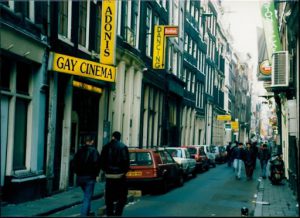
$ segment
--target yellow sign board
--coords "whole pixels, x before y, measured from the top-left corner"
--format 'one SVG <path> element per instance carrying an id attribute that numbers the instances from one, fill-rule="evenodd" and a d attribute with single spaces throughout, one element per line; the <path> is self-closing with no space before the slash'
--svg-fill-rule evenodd
<path id="1" fill-rule="evenodd" d="M 115 65 L 116 41 L 116 26 L 117 12 L 116 14 L 117 6 L 117 1 L 115 0 L 103 0 L 102 3 L 102 15 L 101 34 L 100 55 L 100 63 L 110 65 Z"/>
<path id="2" fill-rule="evenodd" d="M 217 120 L 224 121 L 230 121 L 231 119 L 231 115 L 218 115 L 217 118 Z"/>
<path id="3" fill-rule="evenodd" d="M 165 27 L 160 25 L 156 25 L 154 28 L 154 34 L 153 53 L 153 60 L 152 64 L 153 69 L 164 69 L 164 60 L 165 42 L 164 29 Z"/>
<path id="4" fill-rule="evenodd" d="M 93 92 L 100 93 L 102 93 L 102 89 L 98 87 L 85 83 L 74 80 L 73 81 L 73 86 L 79 88 Z"/>
<path id="5" fill-rule="evenodd" d="M 239 122 L 237 121 L 232 121 L 231 124 L 232 129 L 234 130 L 238 130 L 239 128 Z"/>
<path id="6" fill-rule="evenodd" d="M 83 59 L 52 52 L 50 52 L 49 66 L 48 70 L 52 70 L 58 72 L 75 75 L 78 76 L 90 78 L 104 81 L 113 82 L 115 81 L 116 69 L 115 67 L 97 63 Z"/>

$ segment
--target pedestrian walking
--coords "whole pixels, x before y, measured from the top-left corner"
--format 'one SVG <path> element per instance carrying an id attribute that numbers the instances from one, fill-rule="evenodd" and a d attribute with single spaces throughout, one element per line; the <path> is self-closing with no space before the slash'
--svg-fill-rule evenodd
<path id="1" fill-rule="evenodd" d="M 251 180 L 252 178 L 253 173 L 254 169 L 254 164 L 256 161 L 255 151 L 254 150 L 250 142 L 247 142 L 246 145 L 245 153 L 245 157 L 244 161 L 246 174 L 247 178 L 247 180 Z"/>
<path id="2" fill-rule="evenodd" d="M 266 171 L 268 162 L 270 158 L 271 157 L 270 152 L 267 146 L 267 144 L 263 143 L 260 148 L 259 150 L 258 157 L 260 161 L 261 169 L 261 175 L 263 179 L 266 179 Z"/>
<path id="3" fill-rule="evenodd" d="M 100 155 L 98 151 L 94 145 L 94 141 L 91 136 L 85 136 L 85 144 L 79 148 L 75 155 L 71 163 L 71 166 L 77 175 L 77 183 L 82 189 L 84 194 L 82 207 L 80 212 L 81 216 L 87 216 L 90 214 L 91 202 L 97 177 L 99 176 L 100 168 Z"/>
<path id="4" fill-rule="evenodd" d="M 105 196 L 106 212 L 107 216 L 121 216 L 127 201 L 128 187 L 127 188 L 126 174 L 129 169 L 129 156 L 128 147 L 124 144 L 120 142 L 121 136 L 120 132 L 117 131 L 112 134 L 112 138 L 110 142 L 103 147 L 100 157 L 101 163 L 101 168 L 104 172 L 106 181 L 105 190 Z"/>
<path id="5" fill-rule="evenodd" d="M 255 159 L 254 164 L 254 169 L 256 169 L 256 164 L 258 155 L 258 151 L 257 142 L 253 142 L 251 145 L 254 152 Z"/>
<path id="6" fill-rule="evenodd" d="M 227 155 L 227 163 L 228 167 L 231 167 L 232 165 L 231 153 L 232 149 L 231 147 L 231 143 L 230 141 L 226 147 Z"/>
<path id="7" fill-rule="evenodd" d="M 234 148 L 232 152 L 232 156 L 234 160 L 233 164 L 235 172 L 236 179 L 239 180 L 241 179 L 241 172 L 243 161 L 244 154 L 243 143 L 238 143 L 238 146 Z"/>

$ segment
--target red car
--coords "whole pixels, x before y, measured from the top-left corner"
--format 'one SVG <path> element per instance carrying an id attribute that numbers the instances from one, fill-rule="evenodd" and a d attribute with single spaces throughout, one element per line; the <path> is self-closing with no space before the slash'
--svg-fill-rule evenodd
<path id="1" fill-rule="evenodd" d="M 198 145 L 192 145 L 188 146 L 183 146 L 181 147 L 186 147 L 191 155 L 191 157 L 195 159 L 196 161 L 196 169 L 199 171 L 207 171 L 209 168 L 209 160 L 205 153 L 204 148 Z"/>
<path id="2" fill-rule="evenodd" d="M 130 162 L 130 170 L 126 175 L 129 186 L 129 188 L 139 188 L 150 187 L 156 189 L 158 188 L 163 193 L 167 191 L 169 184 L 173 183 L 179 186 L 182 186 L 184 181 L 183 172 L 179 165 L 175 162 L 171 155 L 163 148 L 152 148 L 146 149 L 134 148 L 129 148 Z"/>

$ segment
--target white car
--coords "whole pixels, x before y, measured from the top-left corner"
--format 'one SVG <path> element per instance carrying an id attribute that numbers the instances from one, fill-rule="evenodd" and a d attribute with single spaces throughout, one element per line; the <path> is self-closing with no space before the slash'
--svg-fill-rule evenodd
<path id="1" fill-rule="evenodd" d="M 175 147 L 166 147 L 167 150 L 171 155 L 176 162 L 182 167 L 184 174 L 187 177 L 191 173 L 194 178 L 197 174 L 196 169 L 196 162 L 194 158 L 191 158 L 191 156 L 187 148 Z"/>
<path id="2" fill-rule="evenodd" d="M 216 154 L 211 151 L 211 146 L 209 145 L 200 145 L 204 147 L 204 150 L 209 160 L 210 164 L 212 167 L 216 167 L 216 159 L 215 161 L 216 157 Z"/>

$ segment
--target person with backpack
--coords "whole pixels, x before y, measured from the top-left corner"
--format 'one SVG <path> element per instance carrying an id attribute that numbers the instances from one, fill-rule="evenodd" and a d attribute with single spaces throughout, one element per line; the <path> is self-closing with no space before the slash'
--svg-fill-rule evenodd
<path id="1" fill-rule="evenodd" d="M 117 131 L 113 132 L 111 141 L 103 147 L 100 157 L 101 164 L 101 168 L 104 172 L 106 181 L 105 192 L 106 216 L 121 216 L 127 201 L 128 188 L 127 185 L 126 174 L 129 169 L 129 154 L 128 147 L 120 141 L 121 137 L 121 133 Z M 115 201 L 116 203 L 115 208 L 114 205 Z"/>
<path id="2" fill-rule="evenodd" d="M 73 161 L 72 159 L 71 165 L 74 171 L 77 175 L 77 184 L 80 186 L 84 193 L 83 202 L 80 212 L 81 216 L 88 216 L 90 212 L 92 198 L 96 181 L 96 179 L 99 175 L 100 171 L 100 155 L 98 151 L 94 145 L 94 141 L 91 136 L 85 136 L 85 145 L 81 146 L 74 156 Z"/>

